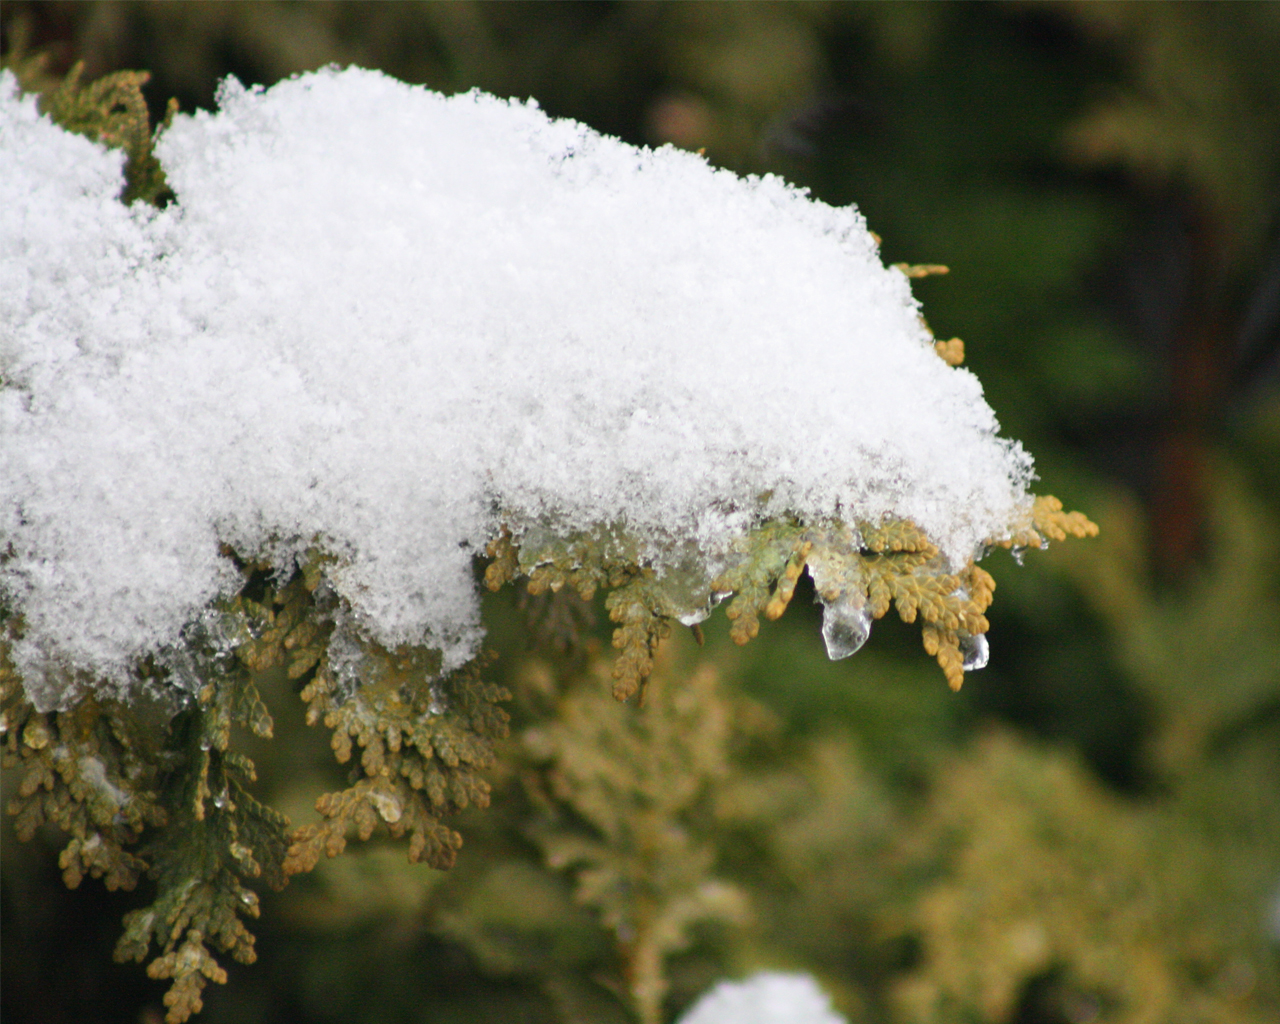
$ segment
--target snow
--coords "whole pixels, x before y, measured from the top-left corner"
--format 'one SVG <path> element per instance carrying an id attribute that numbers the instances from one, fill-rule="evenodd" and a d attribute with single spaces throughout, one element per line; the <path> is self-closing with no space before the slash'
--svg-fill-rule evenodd
<path id="1" fill-rule="evenodd" d="M 707 992 L 679 1019 L 678 1024 L 847 1024 L 846 1020 L 832 1009 L 829 999 L 810 975 L 763 972 L 741 982 L 722 981 Z"/>
<path id="2" fill-rule="evenodd" d="M 225 82 L 217 112 L 178 117 L 156 150 L 179 199 L 163 211 L 118 203 L 120 157 L 41 118 L 7 73 L 0 80 L 0 378 L 0 601 L 23 616 L 27 633 L 13 653 L 33 699 L 54 706 L 76 671 L 123 683 L 136 656 L 171 643 L 210 601 L 238 586 L 218 543 L 286 565 L 315 539 L 344 559 L 334 581 L 366 633 L 387 644 L 424 641 L 443 651 L 447 669 L 471 658 L 481 639 L 473 560 L 503 524 L 569 530 L 614 523 L 642 539 L 659 568 L 665 553 L 692 541 L 713 562 L 735 535 L 767 516 L 913 519 L 960 565 L 986 537 L 1001 534 L 1027 499 L 1030 457 L 1002 437 L 976 377 L 937 358 L 904 274 L 884 267 L 860 213 L 819 203 L 775 177 L 741 178 L 682 150 L 641 150 L 524 105 L 475 92 L 448 98 L 370 71 L 327 69 L 260 91 Z"/>

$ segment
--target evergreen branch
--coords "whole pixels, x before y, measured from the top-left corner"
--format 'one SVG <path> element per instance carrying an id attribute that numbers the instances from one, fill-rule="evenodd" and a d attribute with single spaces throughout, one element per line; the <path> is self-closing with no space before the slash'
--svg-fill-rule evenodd
<path id="1" fill-rule="evenodd" d="M 120 198 L 125 204 L 141 201 L 161 207 L 173 197 L 163 170 L 153 152 L 155 137 L 151 129 L 149 111 L 141 89 L 151 77 L 149 72 L 125 70 L 106 75 L 90 83 L 83 82 L 84 61 L 77 62 L 63 79 L 59 79 L 48 72 L 45 54 L 26 52 L 25 41 L 21 35 L 4 65 L 13 70 L 21 88 L 39 94 L 41 111 L 62 127 L 125 153 L 124 184 Z M 161 131 L 169 125 L 178 108 L 177 99 L 170 99 Z"/>
<path id="2" fill-rule="evenodd" d="M 711 798 L 731 773 L 729 752 L 737 709 L 719 690 L 717 674 L 708 666 L 670 687 L 660 671 L 651 676 L 648 684 L 655 698 L 643 711 L 609 699 L 598 682 L 609 670 L 598 660 L 586 684 L 565 690 L 551 722 L 524 733 L 524 748 L 543 768 L 554 813 L 537 824 L 534 834 L 549 867 L 573 873 L 576 901 L 597 911 L 603 924 L 613 933 L 624 964 L 625 990 L 642 1024 L 659 1021 L 667 987 L 665 960 L 687 944 L 691 927 L 703 922 L 740 922 L 746 911 L 746 898 L 739 889 L 711 876 L 716 852 L 704 833 Z"/>
<path id="3" fill-rule="evenodd" d="M 284 866 L 287 875 L 311 870 L 323 855 L 334 857 L 345 848 L 347 834 L 353 830 L 364 841 L 382 820 L 394 838 L 410 834 L 409 859 L 439 868 L 452 867 L 462 838 L 441 823 L 440 817 L 473 804 L 487 807 L 491 788 L 479 773 L 494 762 L 493 742 L 506 735 L 508 716 L 497 704 L 510 698 L 507 690 L 481 680 L 484 658 L 445 678 L 439 678 L 439 654 L 420 647 L 385 648 L 376 643 L 352 640 L 341 671 L 358 673 L 359 685 L 348 695 L 330 654 L 321 657 L 313 680 L 302 690 L 309 724 L 321 722 L 333 730 L 332 746 L 339 763 L 350 761 L 357 746 L 362 751 L 353 782 L 344 790 L 322 796 L 315 805 L 323 820 L 295 830 Z"/>
<path id="4" fill-rule="evenodd" d="M 213 674 L 197 698 L 197 707 L 178 718 L 178 732 L 187 744 L 185 760 L 169 787 L 168 827 L 158 832 L 145 851 L 158 887 L 154 903 L 125 915 L 125 931 L 116 948 L 116 960 L 144 960 L 153 942 L 160 952 L 148 967 L 149 977 L 173 980 L 165 999 L 167 1024 L 180 1024 L 202 1008 L 201 994 L 207 981 L 225 982 L 226 975 L 206 946 L 207 941 L 244 964 L 255 961 L 254 939 L 240 916 L 258 917 L 258 895 L 243 885 L 242 878 L 260 878 L 275 889 L 283 887 L 288 818 L 254 799 L 247 788 L 256 778 L 251 760 L 229 749 L 232 724 L 270 729 L 269 719 L 244 670 L 231 663 L 229 672 L 220 678 Z"/>
<path id="5" fill-rule="evenodd" d="M 155 761 L 130 744 L 129 717 L 120 705 L 102 703 L 88 695 L 70 711 L 39 714 L 24 697 L 4 650 L 0 644 L 0 694 L 4 726 L 3 765 L 24 769 L 16 794 L 8 807 L 20 839 L 29 841 L 43 824 L 51 822 L 71 837 L 58 859 L 66 885 L 75 889 L 86 875 L 103 880 L 108 889 L 133 889 L 148 863 L 129 848 L 135 845 L 146 828 L 165 825 L 166 815 L 158 800 Z"/>

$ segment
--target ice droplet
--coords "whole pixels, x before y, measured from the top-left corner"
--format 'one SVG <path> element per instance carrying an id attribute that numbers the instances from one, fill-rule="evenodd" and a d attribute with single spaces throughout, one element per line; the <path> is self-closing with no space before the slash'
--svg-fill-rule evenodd
<path id="1" fill-rule="evenodd" d="M 399 821 L 403 813 L 403 805 L 401 800 L 396 794 L 375 790 L 370 790 L 368 799 L 374 806 L 384 821 L 390 824 L 394 824 Z"/>
<path id="2" fill-rule="evenodd" d="M 865 608 L 865 597 L 859 590 L 842 594 L 833 601 L 824 601 L 822 633 L 828 655 L 831 660 L 839 660 L 849 657 L 861 648 L 868 638 L 871 627 L 871 617 Z"/>
<path id="3" fill-rule="evenodd" d="M 683 625 L 691 627 L 700 623 L 709 617 L 713 609 L 731 595 L 732 591 L 715 590 L 710 592 L 702 603 L 690 610 L 678 615 L 678 619 Z"/>
<path id="4" fill-rule="evenodd" d="M 961 638 L 959 646 L 964 659 L 962 665 L 963 671 L 972 671 L 982 669 L 987 665 L 989 658 L 989 645 L 985 634 L 978 634 Z"/>
<path id="5" fill-rule="evenodd" d="M 429 694 L 428 713 L 435 716 L 443 714 L 448 710 L 448 699 L 440 680 L 429 683 Z"/>

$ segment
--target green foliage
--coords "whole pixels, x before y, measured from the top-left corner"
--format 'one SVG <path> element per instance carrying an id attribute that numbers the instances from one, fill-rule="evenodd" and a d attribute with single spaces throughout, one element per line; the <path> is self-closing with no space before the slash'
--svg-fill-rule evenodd
<path id="1" fill-rule="evenodd" d="M 543 771 L 529 777 L 544 813 L 530 828 L 549 868 L 573 873 L 576 901 L 594 909 L 615 940 L 622 959 L 626 993 L 641 1024 L 658 1024 L 668 989 L 664 960 L 688 945 L 694 927 L 713 922 L 741 923 L 747 905 L 743 892 L 713 874 L 717 853 L 704 824 L 719 793 L 731 783 L 735 722 L 747 717 L 736 713 L 733 701 L 720 692 L 716 671 L 707 664 L 673 686 L 670 672 L 650 676 L 648 707 L 636 711 L 609 697 L 597 678 L 608 671 L 599 665 L 574 687 L 558 691 L 547 667 L 534 665 L 529 670 L 528 687 L 555 699 L 545 723 L 528 728 L 521 737 L 526 752 Z"/>
<path id="2" fill-rule="evenodd" d="M 156 882 L 155 902 L 126 916 L 116 959 L 145 960 L 153 941 L 160 953 L 148 966 L 148 975 L 173 982 L 165 1000 L 170 1024 L 178 1024 L 201 1010 L 204 984 L 227 980 L 208 945 L 245 964 L 255 961 L 254 940 L 240 918 L 258 916 L 259 897 L 243 883 L 251 879 L 281 889 L 290 875 L 311 870 L 322 855 L 342 852 L 350 828 L 366 840 L 381 820 L 393 836 L 410 835 L 409 859 L 450 866 L 462 839 L 439 819 L 469 804 L 487 805 L 489 788 L 478 773 L 493 760 L 492 741 L 506 733 L 506 713 L 496 706 L 507 691 L 481 680 L 479 664 L 438 680 L 439 657 L 424 648 L 391 651 L 352 639 L 349 645 L 358 662 L 336 669 L 331 660 L 336 601 L 323 579 L 329 557 L 310 551 L 287 582 L 274 582 L 264 567 L 223 551 L 245 575 L 244 589 L 187 630 L 182 647 L 161 653 L 139 666 L 134 700 L 104 703 L 87 683 L 70 710 L 38 715 L 26 700 L 7 653 L 19 624 L 9 620 L 10 639 L 0 646 L 6 766 L 22 766 L 23 778 L 12 806 L 21 838 L 30 838 L 45 821 L 56 824 L 73 837 L 60 857 L 67 883 L 76 886 L 85 873 L 104 878 L 108 887 L 132 889 L 144 873 Z M 332 746 L 341 763 L 351 758 L 353 738 L 364 752 L 347 788 L 318 798 L 321 822 L 291 830 L 289 819 L 254 797 L 255 765 L 232 745 L 237 727 L 270 740 L 274 725 L 254 676 L 280 667 L 302 683 L 308 721 L 334 729 Z"/>
<path id="3" fill-rule="evenodd" d="M 1020 999 L 1037 983 L 1054 988 L 1053 999 L 1068 1015 L 1125 1024 L 1264 1021 L 1270 1013 L 1249 998 L 1265 955 L 1255 928 L 1224 929 L 1217 921 L 1222 909 L 1200 889 L 1218 868 L 1212 851 L 1183 830 L 1176 845 L 1163 840 L 1175 823 L 1167 812 L 1135 811 L 1101 789 L 1071 758 L 1035 751 L 1005 734 L 990 734 L 950 767 L 911 838 L 909 855 L 946 873 L 926 887 L 899 924 L 923 939 L 923 962 L 896 983 L 891 996 L 902 1021 L 936 1022 L 1013 1019 Z"/>
<path id="4" fill-rule="evenodd" d="M 253 939 L 240 921 L 240 915 L 257 916 L 257 897 L 240 879 L 259 878 L 271 886 L 283 886 L 282 863 L 288 840 L 286 818 L 255 799 L 247 788 L 255 779 L 252 761 L 229 748 L 233 725 L 242 725 L 267 738 L 272 722 L 247 675 L 220 663 L 215 651 L 193 635 L 177 662 L 185 672 L 199 659 L 201 690 L 175 709 L 171 692 L 162 706 L 152 706 L 146 695 L 131 703 L 101 701 L 89 687 L 69 710 L 39 715 L 24 698 L 16 675 L 6 665 L 4 685 L 5 765 L 22 768 L 24 777 L 9 811 L 17 815 L 19 834 L 27 839 L 47 820 L 73 836 L 59 859 L 68 885 L 76 886 L 86 873 L 103 878 L 108 888 L 133 889 L 144 873 L 157 883 L 154 903 L 127 915 L 116 958 L 144 961 L 154 940 L 160 953 L 147 969 L 151 977 L 173 979 L 166 1001 L 170 1024 L 183 1021 L 202 1008 L 200 994 L 207 980 L 226 981 L 205 943 L 211 942 L 243 963 L 254 961 Z M 142 671 L 161 676 L 180 674 L 150 663 Z"/>
<path id="5" fill-rule="evenodd" d="M 195 702 L 196 707 L 180 716 L 176 731 L 183 739 L 184 762 L 176 780 L 168 785 L 168 819 L 141 851 L 156 881 L 157 899 L 148 907 L 128 912 L 115 956 L 119 960 L 146 960 L 153 940 L 161 953 L 147 968 L 150 977 L 173 980 L 165 999 L 168 1021 L 177 1024 L 203 1009 L 201 993 L 208 980 L 224 984 L 226 975 L 206 946 L 210 942 L 242 963 L 255 962 L 254 939 L 239 918 L 258 916 L 258 895 L 243 885 L 242 879 L 259 879 L 276 889 L 284 885 L 283 860 L 288 840 L 288 819 L 255 799 L 247 787 L 257 779 L 250 759 L 228 748 L 233 724 L 249 727 L 260 736 L 270 737 L 271 722 L 250 681 L 232 678 L 205 685 Z"/>
<path id="6" fill-rule="evenodd" d="M 24 91 L 39 93 L 41 111 L 62 127 L 125 153 L 124 186 L 120 197 L 126 204 L 140 201 L 163 206 L 172 196 L 161 167 L 153 152 L 155 138 L 150 125 L 150 114 L 141 88 L 151 79 L 149 73 L 141 71 L 121 71 L 106 75 L 88 83 L 82 81 L 84 62 L 75 64 L 64 78 L 58 79 L 47 72 L 47 53 L 25 53 L 25 40 L 20 37 L 2 65 L 13 72 Z M 171 100 L 163 126 L 168 124 L 178 108 L 177 100 Z"/>
<path id="7" fill-rule="evenodd" d="M 493 591 L 526 574 L 530 593 L 555 592 L 568 585 L 589 601 L 601 586 L 613 587 L 605 605 L 616 624 L 612 645 L 620 651 L 613 670 L 615 697 L 624 701 L 639 692 L 652 669 L 655 651 L 675 620 L 701 622 L 717 600 L 733 594 L 726 611 L 734 641 L 743 645 L 758 634 L 761 615 L 774 620 L 783 614 L 806 567 L 815 579 L 819 598 L 827 605 L 849 600 L 878 620 L 894 605 L 904 623 L 921 618 L 924 649 L 937 659 L 953 691 L 963 684 L 966 643 L 990 628 L 985 615 L 996 585 L 990 575 L 971 562 L 959 572 L 948 572 L 936 546 L 912 522 L 861 523 L 856 530 L 841 524 L 809 527 L 791 520 L 765 521 L 737 541 L 728 567 L 712 580 L 694 559 L 660 574 L 638 562 L 633 543 L 614 530 L 602 535 L 576 534 L 564 540 L 537 530 L 517 540 L 509 529 L 489 545 L 485 582 Z M 1063 513 L 1061 502 L 1050 496 L 1036 499 L 1024 522 L 1013 526 L 1010 536 L 991 541 L 995 545 L 1039 548 L 1050 539 L 1095 536 L 1098 528 L 1080 513 Z"/>
<path id="8" fill-rule="evenodd" d="M 70 711 L 39 715 L 25 700 L 21 684 L 8 659 L 8 643 L 0 644 L 0 692 L 4 766 L 22 766 L 22 778 L 8 807 L 20 839 L 30 840 L 41 826 L 50 822 L 71 837 L 59 859 L 66 885 L 75 889 L 86 875 L 103 879 L 108 889 L 132 890 L 148 865 L 129 850 L 147 827 L 163 825 L 168 819 L 158 794 L 163 763 L 145 716 L 137 709 L 87 696 Z"/>
<path id="9" fill-rule="evenodd" d="M 409 859 L 443 869 L 453 865 L 462 837 L 440 823 L 440 816 L 471 806 L 488 807 L 490 788 L 478 772 L 493 764 L 493 741 L 507 735 L 507 713 L 496 705 L 510 696 L 506 690 L 481 679 L 482 663 L 474 663 L 441 681 L 438 656 L 419 647 L 388 651 L 377 644 L 352 641 L 359 651 L 346 695 L 328 654 L 322 656 L 316 675 L 303 691 L 309 725 L 321 721 L 334 731 L 332 744 L 338 761 L 345 763 L 352 757 L 352 739 L 363 750 L 350 787 L 321 797 L 316 805 L 325 820 L 297 831 L 287 866 L 290 873 L 312 869 L 322 853 L 335 857 L 345 847 L 347 830 L 353 825 L 361 839 L 368 839 L 380 819 L 395 837 L 410 833 Z"/>

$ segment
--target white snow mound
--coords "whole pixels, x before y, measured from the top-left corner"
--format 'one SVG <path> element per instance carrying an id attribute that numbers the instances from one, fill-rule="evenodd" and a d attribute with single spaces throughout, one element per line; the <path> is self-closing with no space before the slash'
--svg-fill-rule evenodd
<path id="1" fill-rule="evenodd" d="M 762 972 L 742 982 L 722 981 L 699 998 L 676 1024 L 847 1024 L 847 1020 L 832 1009 L 830 1001 L 810 975 L 773 972 Z"/>
<path id="2" fill-rule="evenodd" d="M 224 82 L 217 112 L 178 117 L 156 150 L 178 198 L 165 211 L 120 205 L 120 157 L 43 119 L 6 72 L 0 84 L 0 600 L 26 621 L 15 658 L 37 703 L 55 705 L 69 669 L 121 680 L 138 654 L 171 642 L 208 601 L 238 586 L 218 544 L 286 561 L 315 537 L 346 560 L 336 582 L 369 634 L 386 643 L 425 641 L 444 650 L 447 668 L 469 659 L 481 639 L 472 559 L 503 522 L 550 520 L 563 529 L 621 522 L 660 552 L 670 538 L 694 539 L 709 556 L 760 515 L 911 517 L 959 564 L 989 535 L 1002 533 L 1025 498 L 1031 460 L 999 432 L 976 377 L 937 358 L 903 273 L 885 268 L 859 212 L 822 205 L 775 177 L 742 178 L 677 149 L 642 150 L 525 105 L 474 92 L 448 98 L 370 71 L 326 69 L 260 91 Z"/>

